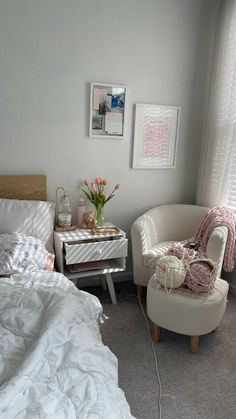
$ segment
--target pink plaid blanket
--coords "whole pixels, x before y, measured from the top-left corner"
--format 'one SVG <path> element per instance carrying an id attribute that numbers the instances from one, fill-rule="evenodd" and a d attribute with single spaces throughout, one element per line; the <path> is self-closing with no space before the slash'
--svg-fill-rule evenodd
<path id="1" fill-rule="evenodd" d="M 233 211 L 228 208 L 224 207 L 215 207 L 210 210 L 206 216 L 202 221 L 199 226 L 197 231 L 194 236 L 193 241 L 200 244 L 200 248 L 202 252 L 206 251 L 207 244 L 211 234 L 216 227 L 221 226 L 226 226 L 228 229 L 228 233 L 226 245 L 223 265 L 223 269 L 228 272 L 233 271 L 236 259 L 236 217 Z"/>

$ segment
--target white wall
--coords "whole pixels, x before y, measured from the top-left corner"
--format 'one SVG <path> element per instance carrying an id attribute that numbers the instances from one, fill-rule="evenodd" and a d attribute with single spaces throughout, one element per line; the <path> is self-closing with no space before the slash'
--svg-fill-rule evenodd
<path id="1" fill-rule="evenodd" d="M 161 203 L 194 202 L 196 181 L 207 87 L 210 65 L 217 1 L 210 0 L 6 0 L 0 0 L 0 174 L 47 174 L 48 198 L 54 201 L 56 186 L 64 186 L 71 196 L 73 205 L 77 203 L 79 196 L 77 184 L 81 179 L 99 176 L 107 178 L 110 184 L 121 183 L 121 189 L 117 195 L 107 206 L 105 214 L 109 219 L 129 232 L 131 222 L 146 209 Z M 142 103 L 176 105 L 181 106 L 181 113 L 176 168 L 168 170 L 135 170 L 131 168 L 134 106 L 137 102 Z M 89 139 L 88 134 L 89 104 L 89 85 L 90 81 L 123 84 L 128 87 L 127 125 L 126 136 L 123 140 L 99 139 Z"/>

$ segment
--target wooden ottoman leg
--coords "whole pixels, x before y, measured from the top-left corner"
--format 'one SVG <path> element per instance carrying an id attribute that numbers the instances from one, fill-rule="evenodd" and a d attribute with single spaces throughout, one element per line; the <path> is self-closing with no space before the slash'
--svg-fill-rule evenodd
<path id="1" fill-rule="evenodd" d="M 199 336 L 190 336 L 190 346 L 189 348 L 190 352 L 194 354 L 197 353 L 198 350 Z"/>
<path id="2" fill-rule="evenodd" d="M 146 297 L 146 287 L 139 285 L 137 285 L 137 291 L 138 295 L 140 298 L 145 299 Z"/>
<path id="3" fill-rule="evenodd" d="M 157 342 L 160 342 L 161 339 L 160 336 L 161 329 L 158 325 L 154 324 L 153 331 L 153 340 Z"/>

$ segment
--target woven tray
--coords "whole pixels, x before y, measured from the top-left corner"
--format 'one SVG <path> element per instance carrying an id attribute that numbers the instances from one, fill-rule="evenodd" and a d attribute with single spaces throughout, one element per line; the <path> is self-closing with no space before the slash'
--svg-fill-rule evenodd
<path id="1" fill-rule="evenodd" d="M 93 229 L 91 229 L 92 233 L 92 234 L 97 235 L 105 235 L 120 234 L 120 229 L 114 226 L 108 226 L 106 227 L 97 227 Z"/>
<path id="2" fill-rule="evenodd" d="M 76 226 L 72 225 L 71 226 L 63 227 L 56 225 L 55 227 L 55 231 L 58 232 L 63 232 L 72 231 L 76 230 Z"/>

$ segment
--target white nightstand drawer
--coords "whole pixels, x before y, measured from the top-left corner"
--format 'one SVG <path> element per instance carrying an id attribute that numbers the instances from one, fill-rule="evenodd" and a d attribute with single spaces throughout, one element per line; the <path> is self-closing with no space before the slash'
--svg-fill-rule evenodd
<path id="1" fill-rule="evenodd" d="M 113 240 L 99 241 L 92 243 L 79 243 L 75 244 L 71 243 L 64 243 L 66 264 L 70 264 L 101 260 L 125 257 L 127 256 L 127 245 L 128 239 L 121 237 L 119 239 Z"/>

